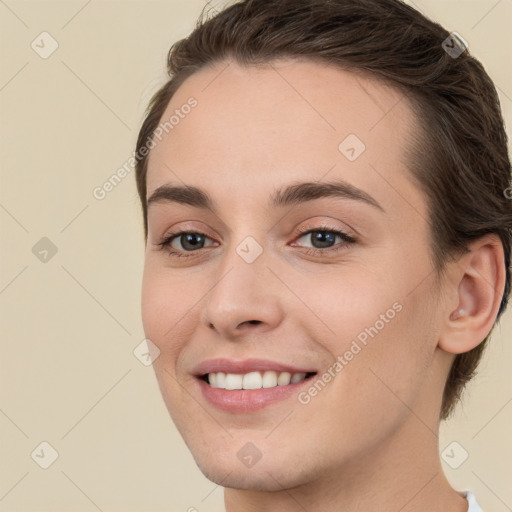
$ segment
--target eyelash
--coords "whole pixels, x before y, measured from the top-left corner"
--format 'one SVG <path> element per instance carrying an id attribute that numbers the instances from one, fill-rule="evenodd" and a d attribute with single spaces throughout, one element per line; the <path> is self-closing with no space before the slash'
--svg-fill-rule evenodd
<path id="1" fill-rule="evenodd" d="M 304 235 L 316 232 L 327 232 L 338 236 L 345 242 L 333 247 L 324 249 L 314 248 L 303 248 L 307 254 L 315 256 L 325 255 L 327 253 L 331 254 L 336 253 L 357 242 L 355 238 L 338 229 L 334 229 L 328 226 L 319 226 L 314 228 L 300 228 L 297 232 L 297 238 L 302 238 Z M 183 234 L 191 234 L 200 235 L 209 238 L 206 234 L 197 231 L 185 230 L 181 230 L 169 234 L 164 237 L 161 242 L 157 243 L 156 245 L 173 257 L 190 257 L 201 250 L 189 251 L 178 251 L 170 248 L 170 245 L 175 238 Z"/>

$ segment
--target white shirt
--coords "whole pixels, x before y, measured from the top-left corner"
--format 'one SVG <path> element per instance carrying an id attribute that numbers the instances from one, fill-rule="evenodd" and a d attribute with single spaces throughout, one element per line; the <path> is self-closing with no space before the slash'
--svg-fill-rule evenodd
<path id="1" fill-rule="evenodd" d="M 467 490 L 462 492 L 463 496 L 467 499 L 469 505 L 468 510 L 467 512 L 483 512 L 476 499 L 474 495 L 471 491 Z"/>

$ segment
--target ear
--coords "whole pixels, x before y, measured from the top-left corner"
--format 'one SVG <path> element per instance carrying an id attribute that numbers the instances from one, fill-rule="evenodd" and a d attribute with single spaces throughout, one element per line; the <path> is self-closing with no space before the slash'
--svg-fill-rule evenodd
<path id="1" fill-rule="evenodd" d="M 443 325 L 438 344 L 439 348 L 449 353 L 456 354 L 467 352 L 480 344 L 490 332 L 496 319 L 504 291 L 506 277 L 503 246 L 498 236 L 494 234 L 489 234 L 469 244 L 470 252 L 462 256 L 453 266 L 450 270 L 449 288 L 446 295 L 452 298 L 447 302 Z"/>

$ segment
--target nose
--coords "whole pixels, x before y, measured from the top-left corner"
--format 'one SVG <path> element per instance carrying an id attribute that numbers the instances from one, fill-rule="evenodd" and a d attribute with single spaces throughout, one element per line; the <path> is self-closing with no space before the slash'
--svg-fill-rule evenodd
<path id="1" fill-rule="evenodd" d="M 224 339 L 235 340 L 252 332 L 263 333 L 274 329 L 283 321 L 283 311 L 280 299 L 283 292 L 283 285 L 268 267 L 269 261 L 264 251 L 253 263 L 247 263 L 233 248 L 223 261 L 222 267 L 216 272 L 212 282 L 209 286 L 211 290 L 206 297 L 201 310 L 201 323 Z"/>

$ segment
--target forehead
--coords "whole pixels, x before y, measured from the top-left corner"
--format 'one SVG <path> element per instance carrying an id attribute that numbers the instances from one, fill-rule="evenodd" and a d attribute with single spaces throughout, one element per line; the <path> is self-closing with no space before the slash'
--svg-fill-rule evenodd
<path id="1" fill-rule="evenodd" d="M 223 61 L 195 73 L 182 84 L 171 100 L 161 120 L 161 124 L 171 120 L 150 153 L 147 180 L 148 196 L 161 185 L 172 182 L 208 188 L 212 196 L 230 195 L 232 205 L 235 190 L 241 205 L 256 199 L 265 200 L 275 187 L 294 181 L 315 181 L 340 178 L 366 190 L 373 190 L 385 203 L 391 201 L 392 190 L 421 202 L 421 196 L 407 176 L 404 149 L 411 133 L 415 128 L 415 121 L 408 100 L 402 92 L 369 76 L 312 61 L 288 59 L 255 66 L 242 66 L 231 60 Z M 192 99 L 196 102 L 193 108 L 186 107 Z"/>

